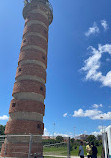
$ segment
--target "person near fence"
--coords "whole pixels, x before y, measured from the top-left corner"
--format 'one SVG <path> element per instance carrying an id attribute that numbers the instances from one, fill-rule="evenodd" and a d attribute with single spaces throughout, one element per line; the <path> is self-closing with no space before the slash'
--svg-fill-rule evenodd
<path id="1" fill-rule="evenodd" d="M 34 154 L 34 158 L 37 158 L 37 154 L 35 152 Z"/>
<path id="2" fill-rule="evenodd" d="M 77 154 L 81 157 L 79 158 L 84 158 L 84 151 L 83 146 L 83 142 L 81 140 L 79 148 L 79 153 Z"/>
<path id="3" fill-rule="evenodd" d="M 91 158 L 92 156 L 92 148 L 90 143 L 89 142 L 87 146 L 86 146 L 87 158 Z"/>
<path id="4" fill-rule="evenodd" d="M 94 142 L 92 142 L 91 146 L 92 144 L 92 158 L 97 158 L 97 154 L 98 152 L 97 148 L 94 144 Z"/>

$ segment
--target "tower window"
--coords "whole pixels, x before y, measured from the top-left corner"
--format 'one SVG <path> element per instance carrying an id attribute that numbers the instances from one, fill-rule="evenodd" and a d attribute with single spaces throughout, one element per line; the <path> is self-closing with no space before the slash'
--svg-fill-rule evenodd
<path id="1" fill-rule="evenodd" d="M 16 105 L 16 103 L 12 103 L 12 107 L 15 107 Z"/>
<path id="2" fill-rule="evenodd" d="M 20 68 L 19 67 L 18 72 L 21 72 L 22 69 Z"/>
<path id="3" fill-rule="evenodd" d="M 44 30 L 44 33 L 47 34 L 47 32 L 48 31 Z"/>
<path id="4" fill-rule="evenodd" d="M 45 56 L 41 57 L 44 59 L 42 60 L 45 60 Z"/>
<path id="5" fill-rule="evenodd" d="M 26 41 L 26 39 L 24 39 L 23 42 L 24 44 Z"/>
<path id="6" fill-rule="evenodd" d="M 40 87 L 40 90 L 43 91 L 43 87 Z"/>
<path id="7" fill-rule="evenodd" d="M 41 128 L 41 124 L 38 124 L 37 127 L 39 130 Z"/>

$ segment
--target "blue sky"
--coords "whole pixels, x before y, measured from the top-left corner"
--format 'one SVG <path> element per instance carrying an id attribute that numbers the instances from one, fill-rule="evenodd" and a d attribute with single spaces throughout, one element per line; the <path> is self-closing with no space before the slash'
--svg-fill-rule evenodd
<path id="1" fill-rule="evenodd" d="M 54 131 L 56 136 L 57 134 L 74 135 L 74 127 L 76 127 L 76 135 L 83 133 L 99 132 L 101 122 L 100 118 L 102 115 L 104 127 L 111 124 L 111 76 L 110 72 L 111 68 L 111 8 L 110 10 L 111 0 L 89 0 L 72 0 L 68 1 L 64 0 L 50 0 L 54 10 L 54 19 L 49 29 L 48 63 L 47 73 L 46 94 L 45 105 L 46 103 L 46 108 L 44 120 L 46 134 L 52 135 Z M 1 60 L 0 65 L 1 69 L 0 78 L 0 124 L 6 124 L 9 107 L 12 96 L 11 97 L 14 83 L 17 65 L 24 26 L 24 20 L 22 16 L 23 0 L 13 0 L 9 1 L 5 0 L 1 0 L 0 3 L 0 51 Z"/>

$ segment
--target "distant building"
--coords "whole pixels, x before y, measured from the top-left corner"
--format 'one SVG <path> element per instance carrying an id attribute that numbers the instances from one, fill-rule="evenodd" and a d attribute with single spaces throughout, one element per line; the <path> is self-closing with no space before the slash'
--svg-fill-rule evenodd
<path id="1" fill-rule="evenodd" d="M 83 134 L 82 135 L 76 136 L 75 139 L 78 140 L 76 139 L 81 140 L 85 141 L 88 137 L 90 135 Z"/>
<path id="2" fill-rule="evenodd" d="M 84 140 L 83 141 L 87 139 L 89 135 L 83 134 L 81 135 L 80 136 L 80 140 Z"/>
<path id="3" fill-rule="evenodd" d="M 49 136 L 42 136 L 42 139 L 46 140 L 47 139 L 51 139 L 51 137 Z"/>

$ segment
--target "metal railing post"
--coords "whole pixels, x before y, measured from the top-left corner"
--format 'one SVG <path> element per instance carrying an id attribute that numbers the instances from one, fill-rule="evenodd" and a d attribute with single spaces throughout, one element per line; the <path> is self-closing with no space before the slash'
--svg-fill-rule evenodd
<path id="1" fill-rule="evenodd" d="M 32 146 L 32 137 L 33 137 L 31 133 L 30 137 L 29 146 L 29 151 L 28 158 L 30 158 Z"/>
<path id="2" fill-rule="evenodd" d="M 67 158 L 70 158 L 70 137 L 68 137 L 67 148 Z"/>
<path id="3" fill-rule="evenodd" d="M 4 140 L 4 143 L 5 147 L 4 152 L 4 158 L 5 158 L 6 154 L 7 144 L 8 134 L 6 139 L 5 137 L 6 141 L 6 144 Z"/>

